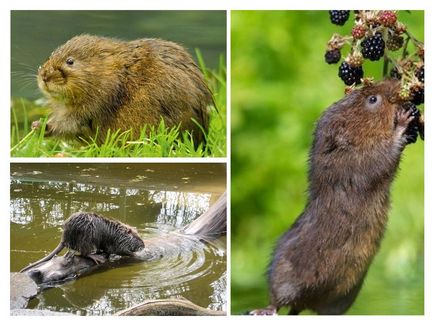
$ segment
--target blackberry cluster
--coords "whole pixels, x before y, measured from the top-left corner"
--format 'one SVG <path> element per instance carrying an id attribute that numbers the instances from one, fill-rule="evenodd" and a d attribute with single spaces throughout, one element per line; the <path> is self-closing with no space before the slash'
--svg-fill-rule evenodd
<path id="1" fill-rule="evenodd" d="M 330 50 L 326 51 L 325 56 L 325 61 L 329 64 L 338 63 L 341 58 L 341 53 L 339 49 L 332 49 L 334 50 Z"/>
<path id="2" fill-rule="evenodd" d="M 410 92 L 411 102 L 415 104 L 415 105 L 419 105 L 423 103 L 424 103 L 424 88 L 416 87 L 415 87 L 410 90 Z"/>
<path id="3" fill-rule="evenodd" d="M 344 61 L 343 61 L 339 68 L 339 72 L 338 75 L 343 81 L 346 85 L 350 86 L 354 84 L 360 84 L 361 82 L 361 78 L 363 78 L 363 70 L 361 66 L 352 67 L 348 62 Z"/>
<path id="4" fill-rule="evenodd" d="M 399 88 L 396 94 L 400 101 L 407 101 L 415 105 L 424 104 L 424 43 L 418 40 L 407 30 L 407 26 L 398 19 L 399 10 L 355 10 L 350 34 L 342 35 L 335 32 L 328 41 L 324 58 L 328 64 L 339 63 L 338 76 L 347 86 L 345 90 L 350 93 L 357 84 L 369 85 L 373 83 L 375 79 L 364 75 L 363 66 L 367 60 L 374 61 L 384 60 L 383 67 L 383 78 L 390 72 L 390 77 L 399 80 Z M 343 25 L 349 20 L 350 10 L 330 10 L 329 14 L 332 24 Z M 349 51 L 345 51 L 344 47 L 349 47 Z M 388 69 L 390 63 L 392 70 Z"/>
<path id="5" fill-rule="evenodd" d="M 330 19 L 333 24 L 340 25 L 340 26 L 344 25 L 347 20 L 348 20 L 350 13 L 350 11 L 348 10 L 330 10 L 329 13 Z"/>
<path id="6" fill-rule="evenodd" d="M 376 33 L 374 36 L 368 37 L 363 40 L 361 44 L 362 48 L 362 53 L 363 57 L 372 61 L 377 61 L 384 55 L 385 43 L 380 33 Z"/>
<path id="7" fill-rule="evenodd" d="M 424 128 L 420 121 L 420 116 L 421 118 L 420 112 L 414 103 L 410 102 L 405 102 L 402 106 L 405 111 L 409 111 L 410 109 L 411 114 L 414 118 L 410 123 L 407 128 L 405 132 L 406 137 L 407 141 L 407 144 L 415 143 L 417 139 L 418 134 L 420 135 L 421 139 L 424 139 Z"/>

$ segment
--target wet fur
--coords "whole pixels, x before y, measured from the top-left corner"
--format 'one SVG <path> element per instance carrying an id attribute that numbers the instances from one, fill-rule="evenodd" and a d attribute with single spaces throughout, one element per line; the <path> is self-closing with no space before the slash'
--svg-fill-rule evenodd
<path id="1" fill-rule="evenodd" d="M 132 256 L 137 252 L 144 248 L 144 242 L 133 228 L 118 221 L 112 220 L 94 213 L 79 212 L 72 215 L 65 221 L 63 228 L 62 240 L 56 248 L 47 256 L 20 271 L 23 272 L 50 259 L 60 252 L 64 247 L 78 252 L 83 256 L 88 256 L 94 253 L 99 253 L 114 254 L 126 256 Z"/>

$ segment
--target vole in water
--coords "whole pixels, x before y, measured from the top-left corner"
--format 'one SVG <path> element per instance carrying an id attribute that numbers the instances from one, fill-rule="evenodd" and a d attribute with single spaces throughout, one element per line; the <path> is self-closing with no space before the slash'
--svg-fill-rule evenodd
<path id="1" fill-rule="evenodd" d="M 290 314 L 297 314 L 304 310 L 309 309 L 319 314 L 342 314 L 351 306 L 359 292 L 368 269 L 379 247 L 386 226 L 389 207 L 390 188 L 398 167 L 402 151 L 407 143 L 415 135 L 410 135 L 407 128 L 413 119 L 410 110 L 406 110 L 397 98 L 399 82 L 386 80 L 382 82 L 353 91 L 325 111 L 317 124 L 312 147 L 310 152 L 308 200 L 305 209 L 292 226 L 280 239 L 276 245 L 268 271 L 268 281 L 270 297 L 270 304 L 267 308 L 254 310 L 249 314 L 256 315 L 265 315 L 276 314 L 281 307 L 290 307 Z"/>
<path id="2" fill-rule="evenodd" d="M 46 97 L 53 111 L 47 123 L 46 134 L 67 138 L 92 138 L 96 136 L 99 143 L 103 142 L 108 130 L 132 130 L 135 137 L 139 136 L 140 131 L 145 125 L 158 126 L 162 118 L 167 127 L 180 126 L 181 131 L 191 131 L 196 144 L 203 140 L 203 131 L 207 133 L 209 121 L 208 105 L 213 103 L 212 96 L 202 74 L 190 55 L 178 44 L 158 39 L 141 39 L 128 42 L 111 38 L 88 35 L 80 35 L 71 39 L 53 52 L 47 61 L 38 70 L 38 85 Z M 40 122 L 34 121 L 33 128 L 40 128 Z"/>
<path id="3" fill-rule="evenodd" d="M 118 221 L 110 219 L 94 213 L 79 212 L 73 214 L 64 222 L 62 239 L 58 246 L 48 255 L 36 262 L 31 264 L 19 272 L 24 272 L 41 263 L 49 260 L 64 248 L 77 251 L 83 256 L 93 259 L 98 263 L 98 257 L 92 254 L 99 253 L 114 254 L 128 256 L 134 256 L 145 247 L 144 242 L 135 230 L 131 227 Z"/>

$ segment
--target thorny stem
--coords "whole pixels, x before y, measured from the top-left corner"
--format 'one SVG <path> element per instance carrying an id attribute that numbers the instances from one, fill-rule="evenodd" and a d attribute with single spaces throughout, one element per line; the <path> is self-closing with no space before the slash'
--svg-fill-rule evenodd
<path id="1" fill-rule="evenodd" d="M 387 76 L 388 72 L 388 68 L 389 62 L 390 61 L 388 56 L 385 53 L 384 57 L 383 72 L 383 78 Z"/>
<path id="2" fill-rule="evenodd" d="M 406 58 L 407 54 L 408 56 L 408 52 L 407 50 L 408 44 L 410 40 L 410 37 L 406 37 L 408 38 L 406 39 L 403 47 L 402 55 L 402 59 Z"/>
<path id="3" fill-rule="evenodd" d="M 417 46 L 423 46 L 423 42 L 420 41 L 415 38 L 411 33 L 406 30 L 404 33 L 408 36 L 408 38 L 412 40 L 415 44 Z"/>

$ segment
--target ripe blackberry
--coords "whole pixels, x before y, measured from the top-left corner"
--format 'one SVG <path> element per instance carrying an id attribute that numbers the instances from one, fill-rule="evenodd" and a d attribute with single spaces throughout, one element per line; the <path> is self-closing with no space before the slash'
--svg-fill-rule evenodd
<path id="1" fill-rule="evenodd" d="M 374 36 L 368 37 L 363 40 L 361 44 L 362 48 L 362 53 L 363 57 L 368 59 L 372 61 L 378 61 L 384 54 L 385 43 L 380 33 L 376 33 Z"/>
<path id="2" fill-rule="evenodd" d="M 424 103 L 424 88 L 422 87 L 414 87 L 410 89 L 410 92 L 411 102 L 415 104 L 415 105 L 419 105 L 423 103 Z"/>
<path id="3" fill-rule="evenodd" d="M 348 62 L 344 61 L 340 66 L 338 76 L 343 80 L 345 84 L 349 86 L 354 84 L 359 84 L 361 83 L 361 79 L 363 76 L 363 70 L 361 66 L 358 66 L 354 67 L 350 66 Z"/>
<path id="4" fill-rule="evenodd" d="M 381 12 L 378 18 L 379 22 L 384 26 L 386 27 L 390 27 L 394 26 L 397 20 L 397 17 L 395 12 L 386 10 L 386 11 Z"/>
<path id="5" fill-rule="evenodd" d="M 327 50 L 325 54 L 325 61 L 329 64 L 333 64 L 339 62 L 339 61 L 341 58 L 341 53 L 339 49 L 334 49 L 332 50 Z"/>
<path id="6" fill-rule="evenodd" d="M 424 83 L 424 66 L 421 67 L 417 70 L 415 74 L 419 81 L 423 83 Z"/>
<path id="7" fill-rule="evenodd" d="M 403 103 L 402 108 L 406 111 L 410 110 L 411 114 L 414 118 L 409 124 L 404 134 L 406 135 L 407 143 L 408 144 L 415 143 L 417 139 L 418 134 L 420 134 L 422 138 L 423 130 L 423 129 L 420 123 L 420 112 L 417 108 L 415 104 L 411 102 L 407 102 Z"/>
<path id="8" fill-rule="evenodd" d="M 347 20 L 348 20 L 350 12 L 349 10 L 330 10 L 329 13 L 330 19 L 333 24 L 340 25 L 340 26 L 344 25 Z"/>
<path id="9" fill-rule="evenodd" d="M 352 35 L 354 38 L 355 39 L 361 39 L 365 36 L 366 32 L 366 28 L 362 25 L 355 25 L 352 29 Z"/>
<path id="10" fill-rule="evenodd" d="M 395 34 L 392 34 L 391 36 L 390 34 L 386 42 L 386 46 L 388 50 L 392 51 L 396 51 L 400 49 L 403 46 L 404 42 L 404 38 Z"/>

